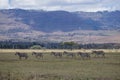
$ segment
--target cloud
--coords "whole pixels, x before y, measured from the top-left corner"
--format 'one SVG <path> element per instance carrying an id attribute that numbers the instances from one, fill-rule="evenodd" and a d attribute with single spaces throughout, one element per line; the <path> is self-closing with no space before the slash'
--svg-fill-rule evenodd
<path id="1" fill-rule="evenodd" d="M 0 9 L 6 8 L 5 9 L 9 7 L 8 0 L 0 0 Z"/>
<path id="2" fill-rule="evenodd" d="M 30 9 L 38 9 L 53 10 L 59 10 L 74 11 L 91 11 L 89 12 L 93 11 L 91 12 L 107 10 L 110 11 L 116 10 L 120 10 L 120 0 L 0 0 L 0 9 L 9 8 L 15 8 Z"/>
<path id="3" fill-rule="evenodd" d="M 112 11 L 115 10 L 120 10 L 120 0 L 102 0 L 101 6 L 106 8 L 110 8 L 108 9 Z"/>

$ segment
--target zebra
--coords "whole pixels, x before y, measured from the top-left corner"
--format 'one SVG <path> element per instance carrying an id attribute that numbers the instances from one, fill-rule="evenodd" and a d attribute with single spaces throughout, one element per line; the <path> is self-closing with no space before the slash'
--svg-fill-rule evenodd
<path id="1" fill-rule="evenodd" d="M 37 58 L 40 57 L 38 58 L 43 58 L 43 53 L 32 52 L 32 55 L 35 55 L 36 59 Z"/>
<path id="2" fill-rule="evenodd" d="M 58 52 L 51 52 L 51 56 L 52 54 L 53 56 L 61 58 L 62 57 L 62 53 Z"/>
<path id="3" fill-rule="evenodd" d="M 64 51 L 63 54 L 67 56 L 71 56 L 72 58 L 76 56 L 74 55 L 76 54 L 68 52 Z"/>
<path id="4" fill-rule="evenodd" d="M 89 53 L 83 52 L 78 52 L 77 54 L 79 57 L 80 55 L 83 60 L 85 57 L 89 59 L 91 58 L 89 57 L 91 57 Z"/>
<path id="5" fill-rule="evenodd" d="M 95 54 L 95 57 L 99 57 L 101 55 L 103 57 L 105 57 L 105 52 L 103 51 L 92 51 L 92 54 Z"/>
<path id="6" fill-rule="evenodd" d="M 19 56 L 19 58 L 20 60 L 23 56 L 26 60 L 28 57 L 27 53 L 23 53 L 17 52 L 14 54 Z"/>

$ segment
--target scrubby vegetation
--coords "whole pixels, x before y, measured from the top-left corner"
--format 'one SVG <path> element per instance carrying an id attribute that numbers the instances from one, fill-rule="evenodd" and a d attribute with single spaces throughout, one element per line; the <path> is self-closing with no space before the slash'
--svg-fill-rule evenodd
<path id="1" fill-rule="evenodd" d="M 80 44 L 73 42 L 19 42 L 5 41 L 0 41 L 0 49 L 31 49 L 29 48 L 34 49 L 83 49 L 81 48 L 86 49 L 119 49 L 120 48 L 120 44 L 118 43 L 106 43 L 96 44 L 98 43 L 94 44 L 96 43 L 86 44 Z"/>

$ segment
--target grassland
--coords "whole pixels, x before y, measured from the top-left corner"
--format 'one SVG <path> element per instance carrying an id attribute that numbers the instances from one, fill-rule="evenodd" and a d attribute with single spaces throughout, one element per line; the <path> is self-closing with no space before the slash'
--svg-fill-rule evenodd
<path id="1" fill-rule="evenodd" d="M 1 49 L 0 52 L 0 80 L 120 80 L 120 51 L 118 50 L 104 50 L 106 53 L 106 58 L 104 58 L 98 57 L 100 58 L 95 58 L 94 55 L 91 55 L 92 58 L 89 60 L 90 59 L 83 60 L 78 56 L 77 56 L 74 58 L 63 56 L 63 58 L 55 58 L 55 57 L 50 55 L 50 52 L 53 51 L 59 52 L 63 52 L 63 50 L 17 50 L 19 49 L 13 50 L 9 50 Z M 19 60 L 17 56 L 14 55 L 16 51 L 29 53 L 28 54 L 29 56 L 28 60 L 23 60 L 25 59 Z M 30 54 L 34 51 L 40 52 L 44 52 L 44 58 L 42 59 L 37 59 L 33 56 Z M 92 50 L 82 50 L 83 51 L 89 52 Z M 77 52 L 81 50 L 74 50 L 73 51 L 73 52 Z M 68 51 L 70 50 L 65 50 Z"/>

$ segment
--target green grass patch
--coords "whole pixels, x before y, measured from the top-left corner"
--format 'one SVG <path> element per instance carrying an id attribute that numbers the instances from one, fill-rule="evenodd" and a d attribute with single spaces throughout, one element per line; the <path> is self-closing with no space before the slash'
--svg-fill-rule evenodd
<path id="1" fill-rule="evenodd" d="M 97 58 L 95 58 L 92 54 L 92 58 L 89 60 L 90 59 L 83 60 L 78 56 L 77 56 L 74 58 L 64 56 L 61 58 L 57 58 L 53 56 L 50 55 L 50 53 L 44 53 L 44 55 L 43 59 L 36 59 L 34 55 L 33 57 L 30 52 L 29 54 L 29 58 L 27 60 L 21 59 L 23 60 L 19 60 L 18 56 L 15 56 L 15 53 L 7 53 L 1 52 L 0 55 L 0 80 L 120 80 L 120 53 L 106 53 L 106 57 L 104 58 L 101 57 Z"/>

